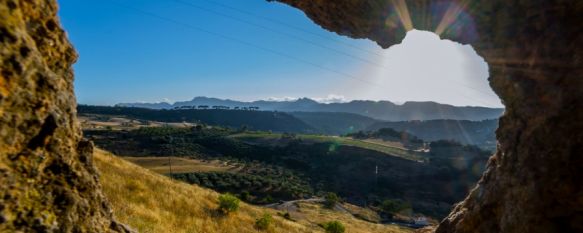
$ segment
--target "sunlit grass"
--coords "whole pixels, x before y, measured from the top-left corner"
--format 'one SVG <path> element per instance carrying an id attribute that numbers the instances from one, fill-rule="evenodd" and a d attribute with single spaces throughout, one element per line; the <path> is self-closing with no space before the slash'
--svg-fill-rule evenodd
<path id="1" fill-rule="evenodd" d="M 174 181 L 164 176 L 154 173 L 116 157 L 106 152 L 98 150 L 95 154 L 95 162 L 101 175 L 101 182 L 106 195 L 113 206 L 115 218 L 140 232 L 255 232 L 254 222 L 266 212 L 275 214 L 275 210 L 254 207 L 243 203 L 239 211 L 228 216 L 224 216 L 217 212 L 219 194 L 211 190 L 206 189 L 180 182 Z M 273 223 L 278 232 L 313 232 L 314 230 L 290 221 L 275 217 Z"/>
<path id="2" fill-rule="evenodd" d="M 331 220 L 341 220 L 347 227 L 348 232 L 364 233 L 369 232 L 409 232 L 408 230 L 396 227 L 369 223 L 355 218 L 348 214 L 322 210 L 312 206 L 304 211 L 305 218 L 300 219 L 296 222 L 290 221 L 278 216 L 276 210 L 254 206 L 242 203 L 238 211 L 227 216 L 221 214 L 217 211 L 219 194 L 211 190 L 172 180 L 126 161 L 102 150 L 96 150 L 94 161 L 100 173 L 102 187 L 113 208 L 115 218 L 123 223 L 140 232 L 194 232 L 207 233 L 222 232 L 226 233 L 245 232 L 261 232 L 255 228 L 255 221 L 266 213 L 273 215 L 271 232 L 324 232 L 317 224 Z"/>

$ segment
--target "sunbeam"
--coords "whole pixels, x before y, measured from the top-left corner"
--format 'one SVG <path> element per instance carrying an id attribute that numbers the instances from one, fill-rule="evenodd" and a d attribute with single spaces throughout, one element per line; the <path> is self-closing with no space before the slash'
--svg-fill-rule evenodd
<path id="1" fill-rule="evenodd" d="M 413 29 L 413 25 L 409 11 L 406 3 L 405 0 L 392 0 L 393 4 L 397 12 L 399 18 L 403 26 L 406 30 L 407 31 L 409 31 Z"/>
<path id="2" fill-rule="evenodd" d="M 457 20 L 458 16 L 462 13 L 465 8 L 467 4 L 467 1 L 461 1 L 460 4 L 453 3 L 450 3 L 448 8 L 444 14 L 441 21 L 440 22 L 436 28 L 434 32 L 438 35 L 442 35 L 445 30 L 449 27 Z"/>

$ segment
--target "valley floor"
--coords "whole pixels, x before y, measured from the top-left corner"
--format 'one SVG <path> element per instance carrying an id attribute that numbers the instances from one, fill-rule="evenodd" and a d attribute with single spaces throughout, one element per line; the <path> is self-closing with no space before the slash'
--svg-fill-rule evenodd
<path id="1" fill-rule="evenodd" d="M 260 207 L 242 203 L 239 211 L 228 216 L 221 216 L 216 210 L 218 206 L 217 199 L 220 194 L 211 190 L 173 180 L 162 175 L 153 172 L 124 160 L 103 150 L 96 150 L 94 161 L 101 175 L 100 179 L 104 191 L 112 206 L 115 218 L 140 232 L 202 232 L 207 233 L 222 232 L 226 233 L 255 232 L 262 232 L 254 227 L 255 221 L 265 213 L 271 214 L 274 220 L 271 229 L 266 232 L 324 232 L 318 224 L 334 220 L 342 221 L 346 227 L 346 232 L 355 233 L 382 232 L 390 233 L 413 232 L 409 229 L 390 225 L 375 224 L 354 218 L 351 214 L 341 211 L 324 209 L 317 205 L 299 206 L 301 215 L 292 215 L 294 222 L 280 217 L 275 209 Z"/>

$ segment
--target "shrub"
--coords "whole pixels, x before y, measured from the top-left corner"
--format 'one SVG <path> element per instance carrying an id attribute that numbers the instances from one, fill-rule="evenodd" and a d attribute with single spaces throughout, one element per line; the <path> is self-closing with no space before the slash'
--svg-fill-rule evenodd
<path id="1" fill-rule="evenodd" d="M 337 221 L 332 221 L 324 224 L 323 225 L 324 230 L 325 228 L 326 233 L 343 233 L 345 232 L 345 228 L 343 224 L 341 222 Z"/>
<path id="2" fill-rule="evenodd" d="M 261 202 L 264 203 L 273 203 L 274 201 L 275 200 L 271 197 L 272 196 L 268 194 L 267 196 L 263 198 Z"/>
<path id="3" fill-rule="evenodd" d="M 273 220 L 271 215 L 267 213 L 265 213 L 262 217 L 256 220 L 255 224 L 256 228 L 260 229 L 261 230 L 267 230 L 270 226 Z"/>
<path id="4" fill-rule="evenodd" d="M 242 200 L 244 201 L 248 201 L 252 198 L 250 198 L 250 193 L 247 191 L 243 191 L 240 195 Z"/>
<path id="5" fill-rule="evenodd" d="M 219 210 L 225 214 L 229 214 L 229 213 L 237 211 L 239 208 L 239 204 L 240 200 L 236 197 L 228 193 L 227 194 L 221 195 L 219 197 Z"/>
<path id="6" fill-rule="evenodd" d="M 411 209 L 411 207 L 410 203 L 401 200 L 395 199 L 391 199 L 393 200 L 387 200 L 383 201 L 380 207 L 385 212 L 392 215 L 396 213 L 400 212 L 404 210 Z"/>
<path id="7" fill-rule="evenodd" d="M 334 207 L 339 201 L 340 200 L 338 196 L 334 193 L 330 192 L 325 195 L 325 199 L 324 204 L 325 207 L 330 209 L 334 208 Z"/>

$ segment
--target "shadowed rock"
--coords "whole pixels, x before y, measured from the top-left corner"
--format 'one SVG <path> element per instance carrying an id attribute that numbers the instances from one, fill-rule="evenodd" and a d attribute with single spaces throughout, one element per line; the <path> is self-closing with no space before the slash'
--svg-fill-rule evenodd
<path id="1" fill-rule="evenodd" d="M 369 38 L 385 48 L 402 41 L 407 30 L 414 28 L 438 32 L 441 37 L 464 43 L 471 43 L 490 65 L 490 84 L 507 107 L 496 135 L 499 141 L 498 151 L 491 159 L 487 170 L 476 187 L 436 229 L 440 232 L 583 232 L 583 157 L 580 152 L 583 141 L 583 63 L 583 36 L 581 29 L 583 2 L 574 0 L 492 1 L 400 0 L 281 0 L 304 11 L 314 22 L 331 31 L 356 38 Z M 2 0 L 0 7 L 0 232 L 7 232 L 123 232 L 127 229 L 114 221 L 99 186 L 96 172 L 91 163 L 92 143 L 81 142 L 81 134 L 75 119 L 75 101 L 71 66 L 77 56 L 59 25 L 56 15 L 57 6 L 54 1 L 31 0 L 27 1 Z"/>
<path id="2" fill-rule="evenodd" d="M 100 189 L 96 170 L 91 163 L 93 150 L 93 143 L 81 141 L 81 133 L 75 118 L 76 101 L 73 91 L 73 72 L 71 68 L 77 57 L 56 17 L 57 6 L 54 1 L 31 0 L 29 1 L 5 0 L 0 2 L 0 232 L 128 232 L 126 228 L 112 220 L 112 214 Z"/>
<path id="3" fill-rule="evenodd" d="M 497 151 L 491 158 L 487 170 L 480 181 L 463 202 L 459 203 L 452 212 L 437 228 L 436 232 L 583 232 L 583 158 L 581 151 L 583 140 L 583 37 L 581 23 L 583 19 L 583 2 L 566 0 L 505 1 L 421 0 L 382 0 L 378 1 L 358 0 L 331 1 L 325 0 L 279 0 L 305 12 L 308 17 L 327 30 L 355 38 L 369 38 L 385 48 L 400 42 L 408 30 L 415 29 L 434 31 L 445 39 L 471 44 L 490 66 L 490 84 L 506 106 L 506 111 L 500 120 L 497 137 L 499 143 Z"/>

